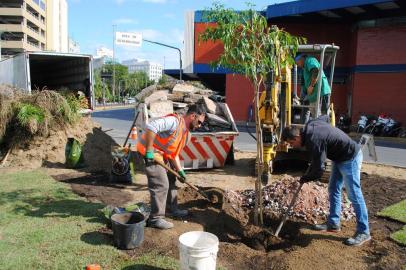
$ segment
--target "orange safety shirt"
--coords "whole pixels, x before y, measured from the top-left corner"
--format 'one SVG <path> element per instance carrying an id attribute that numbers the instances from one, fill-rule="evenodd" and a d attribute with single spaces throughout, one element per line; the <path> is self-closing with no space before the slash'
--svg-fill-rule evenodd
<path id="1" fill-rule="evenodd" d="M 183 118 L 175 114 L 170 114 L 163 117 L 176 117 L 178 121 L 178 125 L 175 131 L 169 136 L 163 139 L 158 132 L 156 135 L 153 144 L 154 149 L 158 152 L 162 154 L 165 159 L 173 159 L 180 154 L 181 151 L 186 144 L 188 136 L 189 131 L 186 127 L 185 122 Z M 137 145 L 137 151 L 145 157 L 146 151 L 146 132 L 143 132 L 142 136 L 139 139 Z"/>

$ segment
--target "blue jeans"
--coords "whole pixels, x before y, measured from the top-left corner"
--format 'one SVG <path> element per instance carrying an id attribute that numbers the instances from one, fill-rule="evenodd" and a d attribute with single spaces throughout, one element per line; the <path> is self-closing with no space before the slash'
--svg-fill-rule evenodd
<path id="1" fill-rule="evenodd" d="M 360 172 L 363 158 L 362 151 L 359 151 L 353 159 L 341 162 L 333 162 L 328 191 L 329 191 L 330 209 L 330 213 L 328 219 L 328 223 L 335 225 L 339 225 L 340 221 L 342 197 L 341 192 L 344 183 L 345 183 L 346 191 L 355 211 L 357 222 L 357 233 L 362 233 L 369 234 L 368 213 L 361 189 L 360 178 Z"/>

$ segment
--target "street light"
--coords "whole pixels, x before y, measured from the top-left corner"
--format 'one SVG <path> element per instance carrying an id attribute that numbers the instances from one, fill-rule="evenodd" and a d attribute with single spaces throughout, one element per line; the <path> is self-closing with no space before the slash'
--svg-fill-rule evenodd
<path id="1" fill-rule="evenodd" d="M 179 48 L 165 44 L 158 42 L 148 40 L 144 39 L 143 40 L 143 41 L 159 45 L 170 48 L 177 50 L 179 53 L 179 62 L 180 66 L 179 73 L 179 79 L 182 80 L 182 57 L 181 50 Z"/>

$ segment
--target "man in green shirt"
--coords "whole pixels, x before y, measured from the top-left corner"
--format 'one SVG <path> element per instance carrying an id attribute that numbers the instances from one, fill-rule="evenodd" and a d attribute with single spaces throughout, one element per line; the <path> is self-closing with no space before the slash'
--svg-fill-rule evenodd
<path id="1" fill-rule="evenodd" d="M 296 65 L 302 69 L 303 78 L 304 84 L 302 84 L 301 99 L 310 103 L 310 105 L 314 107 L 310 111 L 313 118 L 316 118 L 316 110 L 315 106 L 317 105 L 317 93 L 320 82 L 321 84 L 320 98 L 321 106 L 321 111 L 324 115 L 327 112 L 328 100 L 331 90 L 326 76 L 322 70 L 321 75 L 321 80 L 318 76 L 320 64 L 316 58 L 303 54 L 299 54 L 295 59 Z"/>

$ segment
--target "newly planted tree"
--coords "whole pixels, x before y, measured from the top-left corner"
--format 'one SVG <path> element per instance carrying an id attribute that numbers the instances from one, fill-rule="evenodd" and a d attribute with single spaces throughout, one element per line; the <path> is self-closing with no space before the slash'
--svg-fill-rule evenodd
<path id="1" fill-rule="evenodd" d="M 253 5 L 248 4 L 248 9 L 243 11 L 236 11 L 232 9 L 225 8 L 223 4 L 218 3 L 214 3 L 212 8 L 205 10 L 202 17 L 208 22 L 214 22 L 216 25 L 208 24 L 206 29 L 199 37 L 200 42 L 214 41 L 215 42 L 221 42 L 224 47 L 224 51 L 219 58 L 211 63 L 213 68 L 222 67 L 243 75 L 251 82 L 254 89 L 254 100 L 257 146 L 257 164 L 258 178 L 256 182 L 256 193 L 255 222 L 258 223 L 258 215 L 262 224 L 262 185 L 260 180 L 262 169 L 264 164 L 262 132 L 259 117 L 259 110 L 261 105 L 259 101 L 260 90 L 267 78 L 272 82 L 276 82 L 280 81 L 281 71 L 286 67 L 291 67 L 294 63 L 294 57 L 300 44 L 305 42 L 304 38 L 294 36 L 274 25 L 268 25 L 267 19 L 258 12 L 253 9 Z"/>

